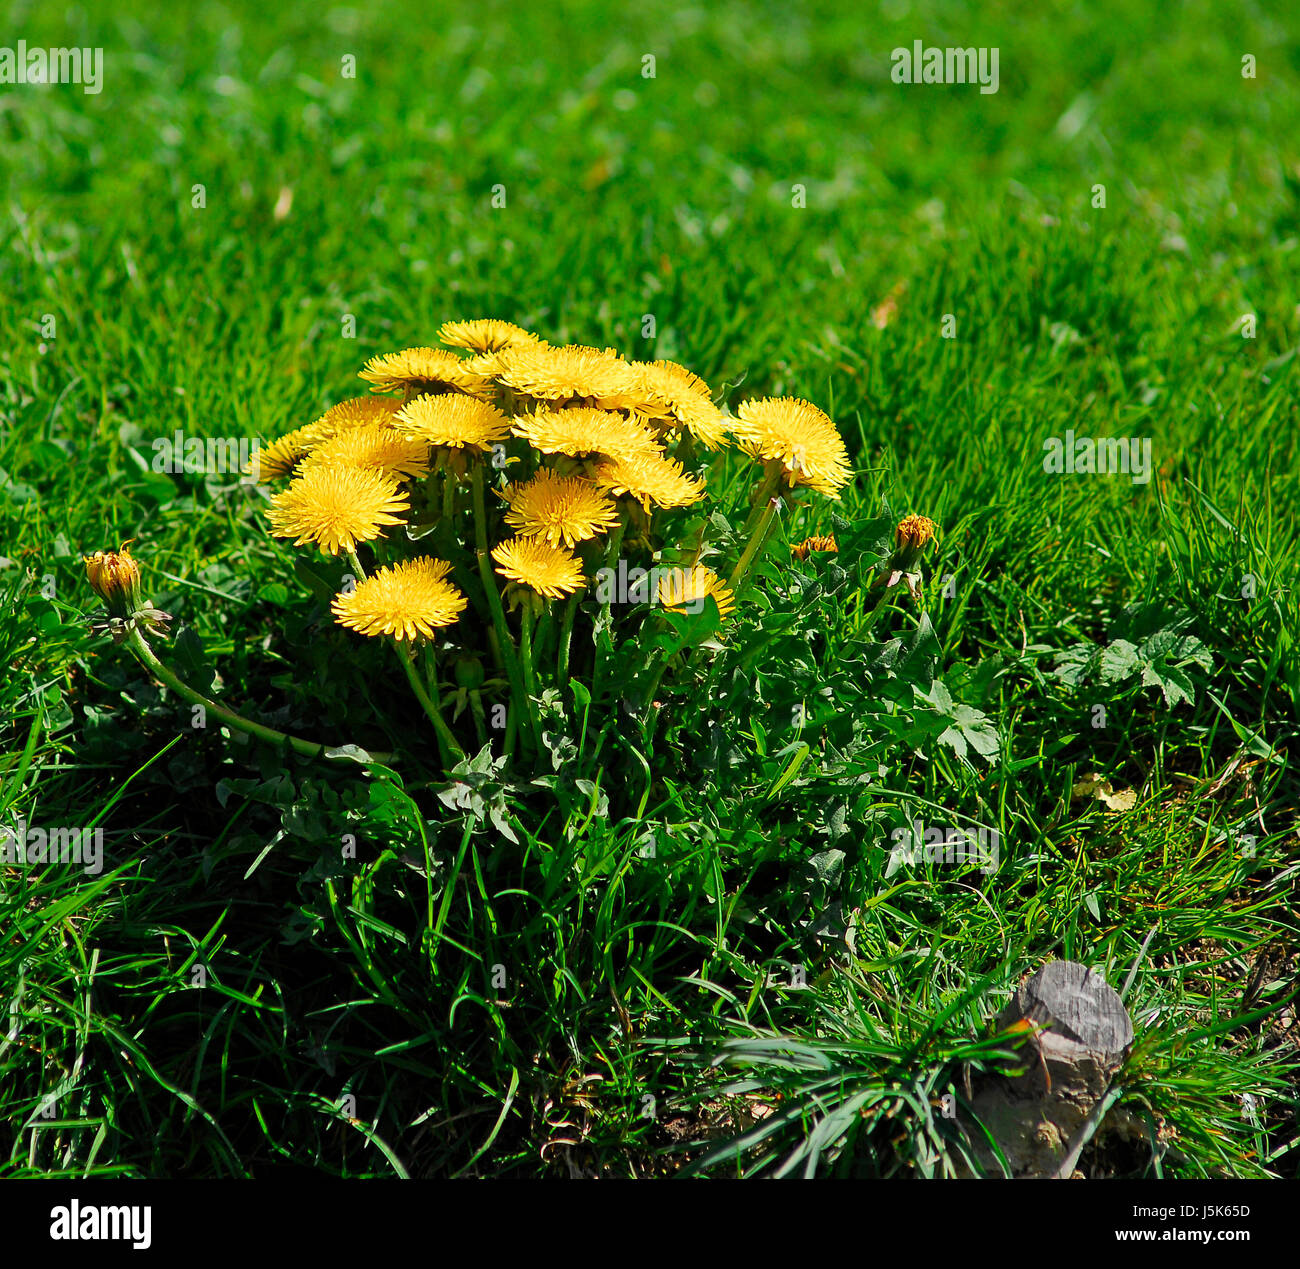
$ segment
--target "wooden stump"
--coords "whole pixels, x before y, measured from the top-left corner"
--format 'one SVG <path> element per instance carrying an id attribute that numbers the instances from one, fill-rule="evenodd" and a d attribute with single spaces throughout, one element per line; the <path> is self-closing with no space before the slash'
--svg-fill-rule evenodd
<path id="1" fill-rule="evenodd" d="M 973 1091 L 973 1113 L 1000 1147 L 1015 1178 L 1071 1177 L 1081 1150 L 1094 1134 L 1106 1108 L 1105 1099 L 1115 1075 L 1133 1040 L 1133 1027 L 1119 996 L 1099 974 L 1076 962 L 1054 960 L 1023 983 L 997 1019 L 998 1030 L 1035 1028 L 1025 1048 L 1030 1062 L 1024 1074 L 1015 1078 L 992 1077 Z M 973 1151 L 989 1175 L 1002 1175 L 1002 1168 L 980 1129 L 965 1114 L 961 1118 Z"/>

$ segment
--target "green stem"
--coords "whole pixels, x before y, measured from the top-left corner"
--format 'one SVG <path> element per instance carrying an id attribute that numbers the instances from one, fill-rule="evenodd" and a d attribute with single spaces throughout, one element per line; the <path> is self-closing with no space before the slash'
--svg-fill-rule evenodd
<path id="1" fill-rule="evenodd" d="M 423 681 L 430 694 L 437 700 L 438 687 L 436 655 L 432 644 L 426 640 L 422 646 L 419 659 L 422 663 Z"/>
<path id="2" fill-rule="evenodd" d="M 441 761 L 446 768 L 464 759 L 464 754 L 442 717 L 436 702 L 425 687 L 414 661 L 410 648 L 406 642 L 395 638 L 393 642 L 402 662 L 412 689 L 425 712 L 434 726 Z"/>
<path id="3" fill-rule="evenodd" d="M 444 468 L 443 475 L 444 480 L 441 513 L 441 518 L 446 524 L 450 525 L 454 518 L 454 508 L 456 484 L 456 477 L 451 470 Z"/>
<path id="4" fill-rule="evenodd" d="M 503 674 L 508 671 L 496 618 L 500 605 L 496 593 L 495 583 L 491 581 L 490 561 L 486 575 L 484 571 L 484 560 L 487 556 L 487 525 L 483 487 L 484 458 L 476 456 L 471 458 L 472 514 L 480 578 L 486 593 L 493 624 L 487 631 L 487 640 L 495 669 Z"/>
<path id="5" fill-rule="evenodd" d="M 664 658 L 657 667 L 645 698 L 645 709 L 643 725 L 643 733 L 645 744 L 649 746 L 657 726 L 658 714 L 654 708 L 654 701 L 668 665 L 668 658 Z"/>
<path id="6" fill-rule="evenodd" d="M 769 462 L 766 468 L 764 477 L 755 493 L 752 509 L 741 532 L 741 537 L 747 537 L 754 528 L 756 523 L 768 508 L 780 482 L 782 470 L 779 462 Z"/>
<path id="7" fill-rule="evenodd" d="M 603 567 L 608 568 L 616 567 L 624 536 L 627 522 L 624 517 L 614 528 L 609 536 Z M 607 602 L 605 607 L 609 606 Z"/>
<path id="8" fill-rule="evenodd" d="M 615 570 L 621 550 L 628 518 L 625 515 L 610 533 L 603 568 Z M 593 669 L 592 692 L 593 700 L 597 699 L 604 663 L 601 655 L 598 641 L 593 654 Z M 607 622 L 612 601 L 608 598 L 601 602 L 597 628 Z M 607 593 L 613 588 L 607 588 Z"/>
<path id="9" fill-rule="evenodd" d="M 532 727 L 537 753 L 541 753 L 542 745 L 540 722 L 532 706 L 534 699 L 540 696 L 534 667 L 533 646 L 534 611 L 531 601 L 523 608 L 521 628 L 521 642 L 520 646 L 525 682 L 528 694 L 529 716 Z"/>
<path id="10" fill-rule="evenodd" d="M 489 603 L 494 627 L 512 697 L 512 707 L 507 730 L 507 754 L 513 739 L 512 728 L 514 711 L 520 710 L 531 719 L 532 711 L 520 670 L 513 641 L 508 630 L 498 588 L 492 569 L 487 546 L 486 517 L 482 463 L 475 461 L 472 473 L 472 492 L 477 562 L 481 581 Z"/>
<path id="11" fill-rule="evenodd" d="M 882 585 L 880 593 L 875 603 L 867 614 L 864 622 L 855 633 L 855 637 L 861 638 L 867 633 L 883 613 L 890 606 L 889 602 L 892 598 L 891 589 L 887 586 Z"/>
<path id="12" fill-rule="evenodd" d="M 471 477 L 475 540 L 477 550 L 480 555 L 487 554 L 487 527 L 483 476 L 484 470 L 482 461 L 475 459 Z"/>
<path id="13" fill-rule="evenodd" d="M 507 711 L 504 756 L 508 758 L 513 754 L 517 736 L 517 723 L 518 711 L 514 707 Z"/>
<path id="14" fill-rule="evenodd" d="M 502 648 L 495 627 L 489 627 L 486 633 L 490 652 L 492 656 L 494 668 L 499 673 L 505 673 L 505 664 L 502 653 Z"/>
<path id="15" fill-rule="evenodd" d="M 558 640 L 557 669 L 557 683 L 563 691 L 563 685 L 567 682 L 569 674 L 570 650 L 572 633 L 579 605 L 579 596 L 575 594 L 565 601 L 565 611 L 563 615 Z"/>
<path id="16" fill-rule="evenodd" d="M 417 669 L 409 645 L 394 637 L 392 641 L 398 653 L 413 691 L 422 708 L 433 724 L 439 752 L 439 756 L 444 768 L 448 768 L 465 756 L 441 715 L 436 703 L 431 697 Z M 367 575 L 354 549 L 346 552 L 358 584 L 366 580 Z"/>
<path id="17" fill-rule="evenodd" d="M 552 612 L 553 604 L 548 601 L 540 617 L 537 622 L 533 647 L 534 659 L 534 668 L 546 660 L 549 654 L 552 628 L 555 624 Z"/>
<path id="18" fill-rule="evenodd" d="M 130 635 L 130 645 L 133 651 L 153 675 L 183 698 L 202 707 L 230 727 L 279 747 L 287 742 L 294 751 L 306 757 L 327 757 L 327 746 L 299 738 L 247 719 L 225 706 L 200 693 L 186 684 L 157 657 L 138 629 L 133 628 Z M 391 753 L 373 753 L 369 755 L 378 762 L 386 763 L 391 760 Z"/>
<path id="19" fill-rule="evenodd" d="M 469 704 L 469 709 L 480 749 L 489 744 L 486 732 L 481 694 L 477 690 L 470 693 Z"/>
<path id="20" fill-rule="evenodd" d="M 734 593 L 739 594 L 739 588 L 755 558 L 764 545 L 769 534 L 776 515 L 775 502 L 769 497 L 766 507 L 759 520 L 757 527 L 752 530 L 746 547 L 727 584 L 729 589 Z"/>

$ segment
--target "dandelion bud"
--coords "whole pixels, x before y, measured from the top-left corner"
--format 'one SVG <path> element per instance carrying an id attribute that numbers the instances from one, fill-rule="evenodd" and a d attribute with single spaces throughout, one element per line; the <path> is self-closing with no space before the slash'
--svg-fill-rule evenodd
<path id="1" fill-rule="evenodd" d="M 919 564 L 923 548 L 934 538 L 935 524 L 927 518 L 913 514 L 904 518 L 897 526 L 895 537 L 895 549 L 884 566 L 886 574 L 877 580 L 877 584 L 883 583 L 887 589 L 904 582 L 913 598 L 917 596 L 921 580 Z"/>
<path id="2" fill-rule="evenodd" d="M 800 560 L 806 560 L 811 552 L 838 553 L 838 545 L 833 535 L 813 535 L 791 547 L 792 556 Z"/>
<path id="3" fill-rule="evenodd" d="M 134 629 L 143 629 L 156 634 L 166 634 L 172 619 L 170 615 L 154 607 L 143 599 L 141 592 L 141 577 L 138 565 L 128 550 L 129 542 L 123 544 L 117 552 L 96 551 L 95 555 L 84 557 L 87 578 L 91 586 L 104 602 L 108 614 L 94 617 L 89 624 L 93 633 L 110 634 L 116 643 L 122 643 Z"/>
<path id="4" fill-rule="evenodd" d="M 454 678 L 459 689 L 474 690 L 481 688 L 485 680 L 485 671 L 481 660 L 473 656 L 467 656 L 457 659 L 454 668 Z"/>
<path id="5" fill-rule="evenodd" d="M 895 557 L 904 568 L 913 566 L 919 559 L 922 549 L 934 538 L 935 524 L 927 518 L 912 514 L 904 518 L 896 528 L 896 548 Z"/>
<path id="6" fill-rule="evenodd" d="M 128 541 L 116 552 L 98 551 L 84 559 L 88 582 L 105 603 L 111 616 L 125 620 L 132 618 L 142 605 L 139 567 L 130 554 Z"/>

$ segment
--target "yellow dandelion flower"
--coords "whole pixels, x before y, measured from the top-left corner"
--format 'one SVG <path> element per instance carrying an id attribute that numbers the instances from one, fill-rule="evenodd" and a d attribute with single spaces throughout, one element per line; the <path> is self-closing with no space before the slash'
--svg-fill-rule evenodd
<path id="1" fill-rule="evenodd" d="M 329 439 L 347 430 L 389 422 L 401 407 L 401 402 L 393 398 L 380 396 L 367 396 L 344 400 L 333 406 L 305 429 L 314 443 Z"/>
<path id="2" fill-rule="evenodd" d="M 637 414 L 656 421 L 670 431 L 686 430 L 710 450 L 721 449 L 726 442 L 726 421 L 720 410 L 713 404 L 707 383 L 683 367 L 671 361 L 630 362 L 644 399 L 634 407 Z"/>
<path id="3" fill-rule="evenodd" d="M 666 376 L 666 381 L 693 392 L 707 400 L 713 400 L 713 392 L 707 382 L 684 366 L 670 360 L 658 359 L 647 363 L 632 363 L 639 367 L 652 367 Z"/>
<path id="4" fill-rule="evenodd" d="M 430 467 L 428 443 L 406 436 L 385 424 L 354 428 L 340 433 L 314 448 L 303 460 L 302 471 L 322 465 L 377 471 L 400 479 L 426 475 Z"/>
<path id="5" fill-rule="evenodd" d="M 720 617 L 724 619 L 729 617 L 736 607 L 734 594 L 711 569 L 701 564 L 691 568 L 673 567 L 659 570 L 658 601 L 667 611 L 698 613 L 707 597 L 712 597 L 718 608 Z"/>
<path id="6" fill-rule="evenodd" d="M 295 546 L 314 541 L 327 555 L 354 550 L 358 543 L 381 537 L 384 527 L 403 523 L 398 513 L 409 510 L 409 500 L 395 478 L 375 471 L 325 465 L 312 467 L 293 480 L 286 490 L 272 497 L 268 517 L 274 537 L 295 538 Z"/>
<path id="7" fill-rule="evenodd" d="M 265 445 L 258 445 L 255 464 L 250 464 L 248 475 L 255 470 L 259 483 L 267 483 L 287 476 L 309 450 L 312 435 L 310 426 L 298 428 Z"/>
<path id="8" fill-rule="evenodd" d="M 439 340 L 446 345 L 481 354 L 490 354 L 512 346 L 535 344 L 540 342 L 537 336 L 519 326 L 504 320 L 492 319 L 476 319 L 463 321 L 450 321 L 443 324 L 438 333 Z"/>
<path id="9" fill-rule="evenodd" d="M 428 556 L 382 568 L 356 586 L 353 592 L 337 595 L 331 606 L 339 624 L 368 636 L 392 636 L 397 640 L 413 640 L 418 636 L 431 637 L 437 628 L 454 624 L 469 601 L 446 579 L 451 570 L 449 563 Z"/>
<path id="10" fill-rule="evenodd" d="M 503 359 L 509 355 L 510 349 L 503 349 L 497 351 L 474 355 L 465 359 L 464 364 L 468 370 L 486 380 L 496 380 L 503 366 Z M 538 340 L 538 346 L 546 346 L 543 341 Z"/>
<path id="11" fill-rule="evenodd" d="M 620 521 L 614 502 L 587 480 L 579 477 L 560 477 L 548 469 L 542 469 L 527 483 L 507 485 L 500 495 L 511 506 L 504 519 L 522 537 L 542 540 L 550 545 L 571 547 L 617 525 Z"/>
<path id="12" fill-rule="evenodd" d="M 689 506 L 703 498 L 705 491 L 705 481 L 686 474 L 681 463 L 660 453 L 603 459 L 596 467 L 593 478 L 597 487 L 616 495 L 625 494 L 634 498 L 648 511 L 652 503 L 665 508 Z"/>
<path id="13" fill-rule="evenodd" d="M 732 428 L 745 451 L 753 458 L 780 463 L 791 486 L 805 485 L 831 497 L 838 498 L 840 489 L 853 477 L 846 448 L 834 424 L 826 414 L 812 404 L 796 398 L 768 398 L 741 403 L 738 421 L 733 421 Z"/>
<path id="14" fill-rule="evenodd" d="M 545 409 L 517 417 L 513 434 L 526 438 L 533 447 L 544 453 L 582 457 L 600 454 L 612 457 L 630 457 L 638 455 L 656 455 L 662 453 L 662 448 L 653 433 L 642 424 L 620 413 L 588 407 L 572 407 L 558 410 Z"/>
<path id="15" fill-rule="evenodd" d="M 466 361 L 446 349 L 415 347 L 369 359 L 359 376 L 370 384 L 373 393 L 402 390 L 408 397 L 423 393 L 462 392 L 479 395 L 486 387 L 486 380 L 470 368 Z"/>
<path id="16" fill-rule="evenodd" d="M 395 418 L 394 425 L 402 434 L 438 447 L 473 448 L 487 452 L 510 435 L 510 421 L 496 407 L 485 401 L 462 394 L 421 395 L 403 406 Z"/>
<path id="17" fill-rule="evenodd" d="M 365 397 L 346 400 L 332 407 L 310 424 L 297 428 L 265 446 L 259 447 L 258 482 L 265 483 L 282 478 L 290 473 L 299 462 L 321 444 L 348 430 L 376 425 L 391 419 L 401 405 L 400 401 L 384 397 Z"/>
<path id="18" fill-rule="evenodd" d="M 510 580 L 530 588 L 551 599 L 562 598 L 581 589 L 585 581 L 580 560 L 569 551 L 549 545 L 539 539 L 518 537 L 502 543 L 490 552 L 498 565 L 497 571 Z"/>
<path id="19" fill-rule="evenodd" d="M 540 401 L 559 402 L 579 402 L 607 409 L 630 407 L 640 398 L 631 367 L 612 350 L 601 350 L 579 345 L 555 347 L 540 344 L 514 346 L 496 355 L 496 379 L 519 394 Z"/>

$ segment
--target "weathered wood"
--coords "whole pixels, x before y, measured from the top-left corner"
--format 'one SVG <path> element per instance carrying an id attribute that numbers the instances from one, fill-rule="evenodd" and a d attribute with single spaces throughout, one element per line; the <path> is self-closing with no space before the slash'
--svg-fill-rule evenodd
<path id="1" fill-rule="evenodd" d="M 1001 1030 L 1020 1020 L 1051 1024 L 1045 1035 L 1059 1035 L 1100 1053 L 1122 1053 L 1133 1041 L 1133 1028 L 1120 997 L 1099 974 L 1076 962 L 1051 961 L 1023 983 L 998 1018 Z"/>
<path id="2" fill-rule="evenodd" d="M 997 1020 L 1000 1032 L 1024 1023 L 1034 1028 L 1027 1043 L 1036 1059 L 1018 1078 L 992 1077 L 974 1090 L 971 1104 L 974 1115 L 999 1145 L 1014 1177 L 1070 1177 L 1081 1150 L 1096 1130 L 1105 1111 L 1104 1098 L 1133 1040 L 1133 1027 L 1120 998 L 1102 976 L 1075 962 L 1053 961 L 1022 983 Z M 1003 1170 L 978 1127 L 966 1116 L 961 1117 L 974 1153 L 989 1174 L 1000 1175 Z"/>

